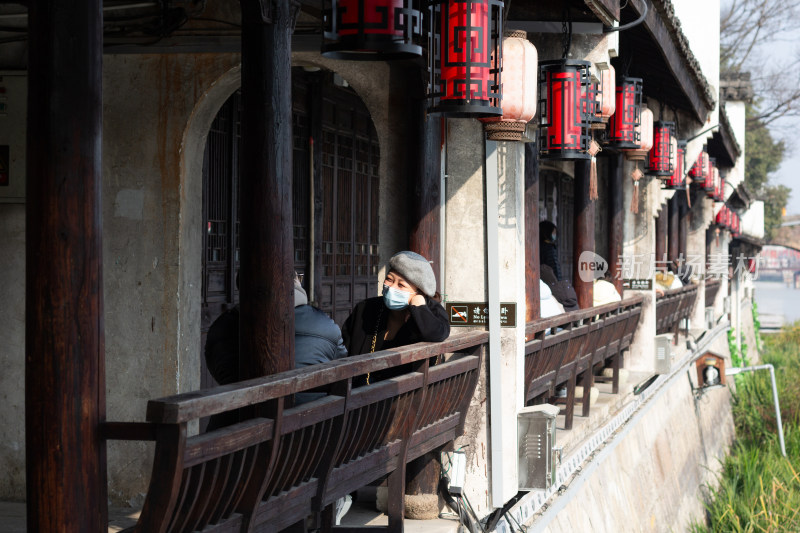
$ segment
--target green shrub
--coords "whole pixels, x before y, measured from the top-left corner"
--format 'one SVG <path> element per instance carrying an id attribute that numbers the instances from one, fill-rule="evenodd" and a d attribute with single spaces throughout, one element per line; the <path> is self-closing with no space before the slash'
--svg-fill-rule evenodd
<path id="1" fill-rule="evenodd" d="M 737 440 L 723 464 L 716 488 L 710 488 L 706 504 L 708 524 L 691 526 L 693 532 L 800 532 L 800 362 L 797 357 L 800 344 L 800 321 L 784 329 L 780 334 L 765 338 L 762 360 L 775 366 L 788 459 L 781 456 L 769 374 L 763 371 L 741 375 L 733 400 L 733 411 Z"/>

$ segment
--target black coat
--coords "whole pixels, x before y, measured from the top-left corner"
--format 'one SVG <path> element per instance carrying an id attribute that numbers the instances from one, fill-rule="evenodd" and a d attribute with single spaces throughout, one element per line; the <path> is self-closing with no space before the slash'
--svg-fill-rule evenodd
<path id="1" fill-rule="evenodd" d="M 437 301 L 425 296 L 425 306 L 409 306 L 410 317 L 401 327 L 393 339 L 384 341 L 390 311 L 384 305 L 383 297 L 373 297 L 358 303 L 342 327 L 342 336 L 349 355 L 357 355 L 371 352 L 371 346 L 374 336 L 376 339 L 374 352 L 420 342 L 441 342 L 449 337 L 450 329 L 448 318 L 444 307 Z M 407 372 L 408 368 L 398 368 L 385 371 L 370 377 L 370 383 Z M 356 379 L 354 385 L 364 385 L 366 379 Z"/>

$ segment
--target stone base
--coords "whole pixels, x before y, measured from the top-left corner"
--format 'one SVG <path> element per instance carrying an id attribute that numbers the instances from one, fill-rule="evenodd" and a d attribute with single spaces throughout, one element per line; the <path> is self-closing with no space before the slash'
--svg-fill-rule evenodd
<path id="1" fill-rule="evenodd" d="M 405 495 L 405 518 L 421 520 L 429 520 L 438 518 L 441 511 L 441 504 L 439 496 L 435 494 L 424 494 L 420 495 Z M 378 486 L 376 494 L 376 506 L 377 510 L 384 513 L 388 512 L 388 487 L 382 486 Z"/>

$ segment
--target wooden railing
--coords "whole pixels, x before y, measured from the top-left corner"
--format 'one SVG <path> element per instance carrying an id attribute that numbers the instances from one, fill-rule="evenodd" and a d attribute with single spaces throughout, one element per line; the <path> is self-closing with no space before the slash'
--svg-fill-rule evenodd
<path id="1" fill-rule="evenodd" d="M 582 414 L 588 417 L 590 388 L 595 379 L 594 372 L 597 366 L 609 363 L 613 369 L 612 388 L 614 393 L 618 393 L 622 351 L 629 346 L 639 321 L 643 297 L 637 296 L 622 301 L 584 310 L 579 310 L 526 324 L 525 397 L 527 404 L 551 401 L 558 386 L 566 384 L 565 428 L 571 429 L 573 421 L 575 390 L 579 374 L 584 390 L 582 401 Z"/>
<path id="2" fill-rule="evenodd" d="M 707 279 L 705 282 L 704 306 L 707 307 L 713 306 L 717 295 L 721 286 L 721 279 Z"/>
<path id="3" fill-rule="evenodd" d="M 153 471 L 143 510 L 133 531 L 145 533 L 209 531 L 275 531 L 297 524 L 313 513 L 323 511 L 330 524 L 332 501 L 389 474 L 389 531 L 402 531 L 406 463 L 450 442 L 463 431 L 466 412 L 476 387 L 488 332 L 457 333 L 443 343 L 425 343 L 348 358 L 235 384 L 149 401 L 145 423 L 105 423 L 106 439 L 156 441 Z M 189 423 L 199 418 L 242 409 L 239 423 L 194 436 L 186 434 Z M 323 388 L 330 393 L 312 402 L 291 407 L 295 393 Z M 354 388 L 353 379 L 388 370 L 399 373 L 395 377 Z M 441 364 L 431 365 L 431 359 L 443 354 L 454 354 Z"/>
<path id="4" fill-rule="evenodd" d="M 664 295 L 658 297 L 656 303 L 656 334 L 674 333 L 677 337 L 680 320 L 689 317 L 697 299 L 697 285 L 690 284 L 683 287 L 664 291 Z"/>

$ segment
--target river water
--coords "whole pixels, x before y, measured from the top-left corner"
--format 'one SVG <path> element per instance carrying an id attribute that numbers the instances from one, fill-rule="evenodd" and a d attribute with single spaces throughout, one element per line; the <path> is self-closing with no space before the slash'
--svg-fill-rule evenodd
<path id="1" fill-rule="evenodd" d="M 762 325 L 766 326 L 765 321 L 770 325 L 781 317 L 783 323 L 789 323 L 800 320 L 800 289 L 794 289 L 781 282 L 773 281 L 755 281 L 755 296 Z"/>

